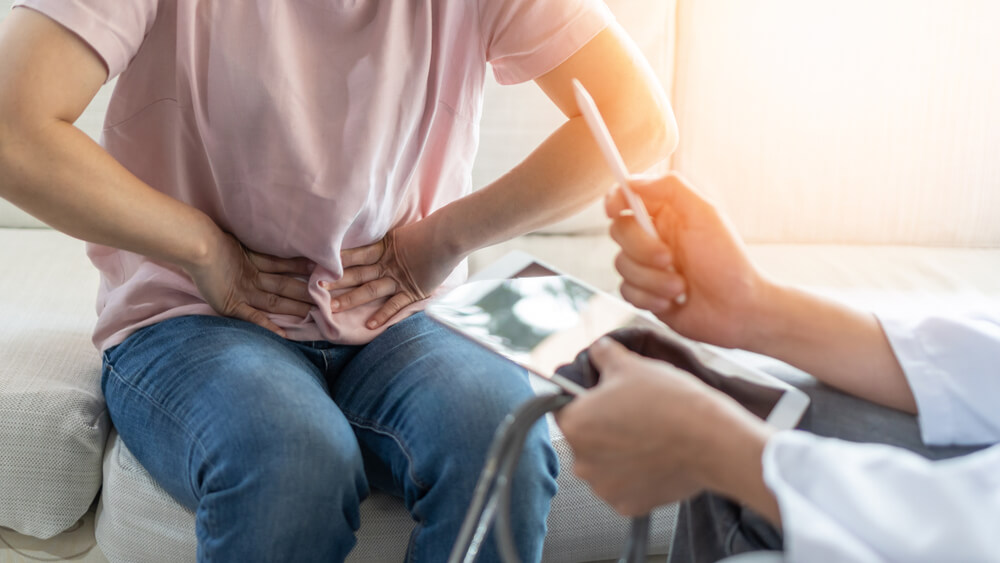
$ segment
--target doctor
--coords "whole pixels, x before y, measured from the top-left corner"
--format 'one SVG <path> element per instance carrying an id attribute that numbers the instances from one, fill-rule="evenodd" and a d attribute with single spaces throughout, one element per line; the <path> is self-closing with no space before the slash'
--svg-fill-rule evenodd
<path id="1" fill-rule="evenodd" d="M 945 461 L 927 459 L 954 456 L 1000 440 L 1000 383 L 994 371 L 1000 363 L 1000 317 L 983 315 L 970 318 L 888 318 L 853 309 L 769 279 L 752 264 L 736 232 L 714 206 L 677 175 L 633 183 L 653 216 L 660 239 L 649 238 L 628 214 L 620 191 L 607 199 L 607 211 L 614 220 L 610 234 L 623 247 L 615 263 L 623 278 L 622 295 L 636 306 L 647 309 L 684 336 L 717 345 L 745 349 L 778 358 L 809 373 L 837 391 L 822 386 L 810 391 L 812 434 L 798 430 L 777 432 L 726 396 L 665 363 L 645 359 L 606 339 L 594 345 L 591 356 L 601 373 L 601 384 L 563 410 L 558 420 L 576 454 L 575 472 L 623 515 L 638 515 L 664 504 L 684 500 L 671 561 L 715 561 L 733 553 L 758 549 L 783 549 L 787 561 L 995 561 L 1000 550 L 1000 446 Z M 679 306 L 674 298 L 686 292 L 688 301 Z M 897 446 L 852 443 L 875 440 Z M 839 421 L 823 415 L 837 412 Z"/>

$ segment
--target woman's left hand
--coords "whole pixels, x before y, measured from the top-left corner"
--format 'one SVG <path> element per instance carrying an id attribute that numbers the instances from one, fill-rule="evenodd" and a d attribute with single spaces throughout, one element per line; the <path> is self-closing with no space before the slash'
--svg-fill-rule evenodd
<path id="1" fill-rule="evenodd" d="M 428 297 L 447 277 L 461 260 L 450 256 L 445 257 L 432 241 L 426 220 L 395 228 L 379 241 L 370 245 L 342 251 L 341 258 L 344 270 L 342 278 L 334 282 L 322 282 L 321 287 L 330 291 L 349 290 L 330 299 L 332 312 L 342 312 L 382 298 L 389 298 L 366 322 L 367 329 L 377 329 L 408 305 Z"/>

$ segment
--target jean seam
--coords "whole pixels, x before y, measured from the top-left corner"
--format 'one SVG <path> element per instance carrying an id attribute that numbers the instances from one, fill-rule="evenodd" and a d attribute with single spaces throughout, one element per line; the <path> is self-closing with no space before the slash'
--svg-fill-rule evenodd
<path id="1" fill-rule="evenodd" d="M 419 488 L 426 492 L 431 487 L 416 476 L 415 469 L 416 465 L 412 454 L 397 434 L 390 429 L 384 427 L 373 421 L 354 416 L 344 412 L 345 417 L 352 426 L 361 429 L 369 430 L 377 434 L 389 437 L 394 442 L 395 442 L 407 459 L 409 466 L 408 475 Z"/>
<path id="2" fill-rule="evenodd" d="M 410 538 L 408 545 L 407 552 L 407 563 L 416 563 L 417 559 L 414 546 L 416 542 L 417 535 L 419 534 L 423 527 L 422 522 L 417 522 L 417 525 L 411 533 Z"/>
<path id="3" fill-rule="evenodd" d="M 107 363 L 110 374 L 127 387 L 146 399 L 155 408 L 178 426 L 205 455 L 207 451 L 200 439 L 183 424 L 181 420 L 168 410 L 157 400 L 141 389 L 133 384 L 117 372 L 114 364 L 109 361 Z M 189 472 L 188 479 L 188 484 L 192 495 L 196 500 L 200 499 L 197 489 L 191 479 L 191 475 Z"/>

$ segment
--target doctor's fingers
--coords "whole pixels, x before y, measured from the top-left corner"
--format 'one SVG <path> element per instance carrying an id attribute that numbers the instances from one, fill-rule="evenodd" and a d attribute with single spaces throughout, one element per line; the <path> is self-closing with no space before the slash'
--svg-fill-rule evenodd
<path id="1" fill-rule="evenodd" d="M 666 202 L 664 195 L 656 186 L 665 179 L 658 177 L 639 175 L 635 175 L 630 178 L 629 187 L 642 201 L 648 212 L 655 216 L 661 209 Z M 605 199 L 605 209 L 610 219 L 619 216 L 623 210 L 630 209 L 620 184 L 612 188 Z"/>
<path id="2" fill-rule="evenodd" d="M 626 283 L 651 295 L 672 301 L 685 293 L 687 288 L 685 279 L 672 268 L 664 269 L 652 267 L 637 262 L 622 251 L 616 256 L 615 267 Z"/>
<path id="3" fill-rule="evenodd" d="M 610 230 L 610 236 L 632 260 L 638 263 L 668 271 L 674 267 L 674 252 L 662 238 L 656 238 L 649 236 L 632 216 L 622 216 L 613 220 Z"/>
<path id="4" fill-rule="evenodd" d="M 678 306 L 669 299 L 648 292 L 626 282 L 621 284 L 620 289 L 621 296 L 627 301 L 636 307 L 640 309 L 646 310 L 661 318 L 666 315 L 672 312 L 674 308 Z"/>

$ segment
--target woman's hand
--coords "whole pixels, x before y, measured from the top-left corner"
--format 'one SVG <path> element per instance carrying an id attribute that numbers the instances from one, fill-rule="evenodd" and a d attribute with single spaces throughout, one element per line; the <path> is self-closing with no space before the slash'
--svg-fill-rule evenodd
<path id="1" fill-rule="evenodd" d="M 650 311 L 678 332 L 692 339 L 728 347 L 744 347 L 752 337 L 755 326 L 755 318 L 764 306 L 770 285 L 749 261 L 745 248 L 735 230 L 712 204 L 675 174 L 655 179 L 638 179 L 629 185 L 643 200 L 654 220 L 660 239 L 651 238 L 643 231 L 629 212 L 623 194 L 617 189 L 606 200 L 606 211 L 612 219 L 611 236 L 622 248 L 616 259 L 616 268 L 624 279 L 621 289 L 622 296 L 636 306 Z M 687 298 L 680 305 L 675 299 L 685 293 Z"/>
<path id="2" fill-rule="evenodd" d="M 600 383 L 558 412 L 556 418 L 575 454 L 574 473 L 590 484 L 595 493 L 623 515 L 632 516 L 646 514 L 655 507 L 687 498 L 705 489 L 721 491 L 742 499 L 751 491 L 766 492 L 762 480 L 734 479 L 734 475 L 760 475 L 761 453 L 771 430 L 730 398 L 709 387 L 693 376 L 664 362 L 641 357 L 609 338 L 602 338 L 590 348 L 590 358 L 600 373 Z"/>
<path id="3" fill-rule="evenodd" d="M 343 276 L 335 282 L 322 282 L 321 287 L 332 291 L 348 290 L 331 299 L 331 308 L 334 313 L 354 308 L 379 299 L 389 298 L 366 322 L 366 328 L 375 330 L 408 305 L 428 297 L 447 277 L 459 263 L 460 258 L 448 257 L 430 239 L 425 220 L 393 229 L 381 240 L 373 244 L 343 251 L 341 257 L 344 270 Z"/>
<path id="4" fill-rule="evenodd" d="M 287 334 L 268 318 L 268 313 L 305 317 L 314 305 L 308 291 L 308 283 L 299 277 L 307 278 L 316 265 L 304 258 L 285 259 L 254 252 L 248 249 L 233 236 L 220 231 L 207 258 L 199 265 L 184 267 L 205 300 L 220 315 L 241 319 L 263 327 L 283 337 Z"/>

